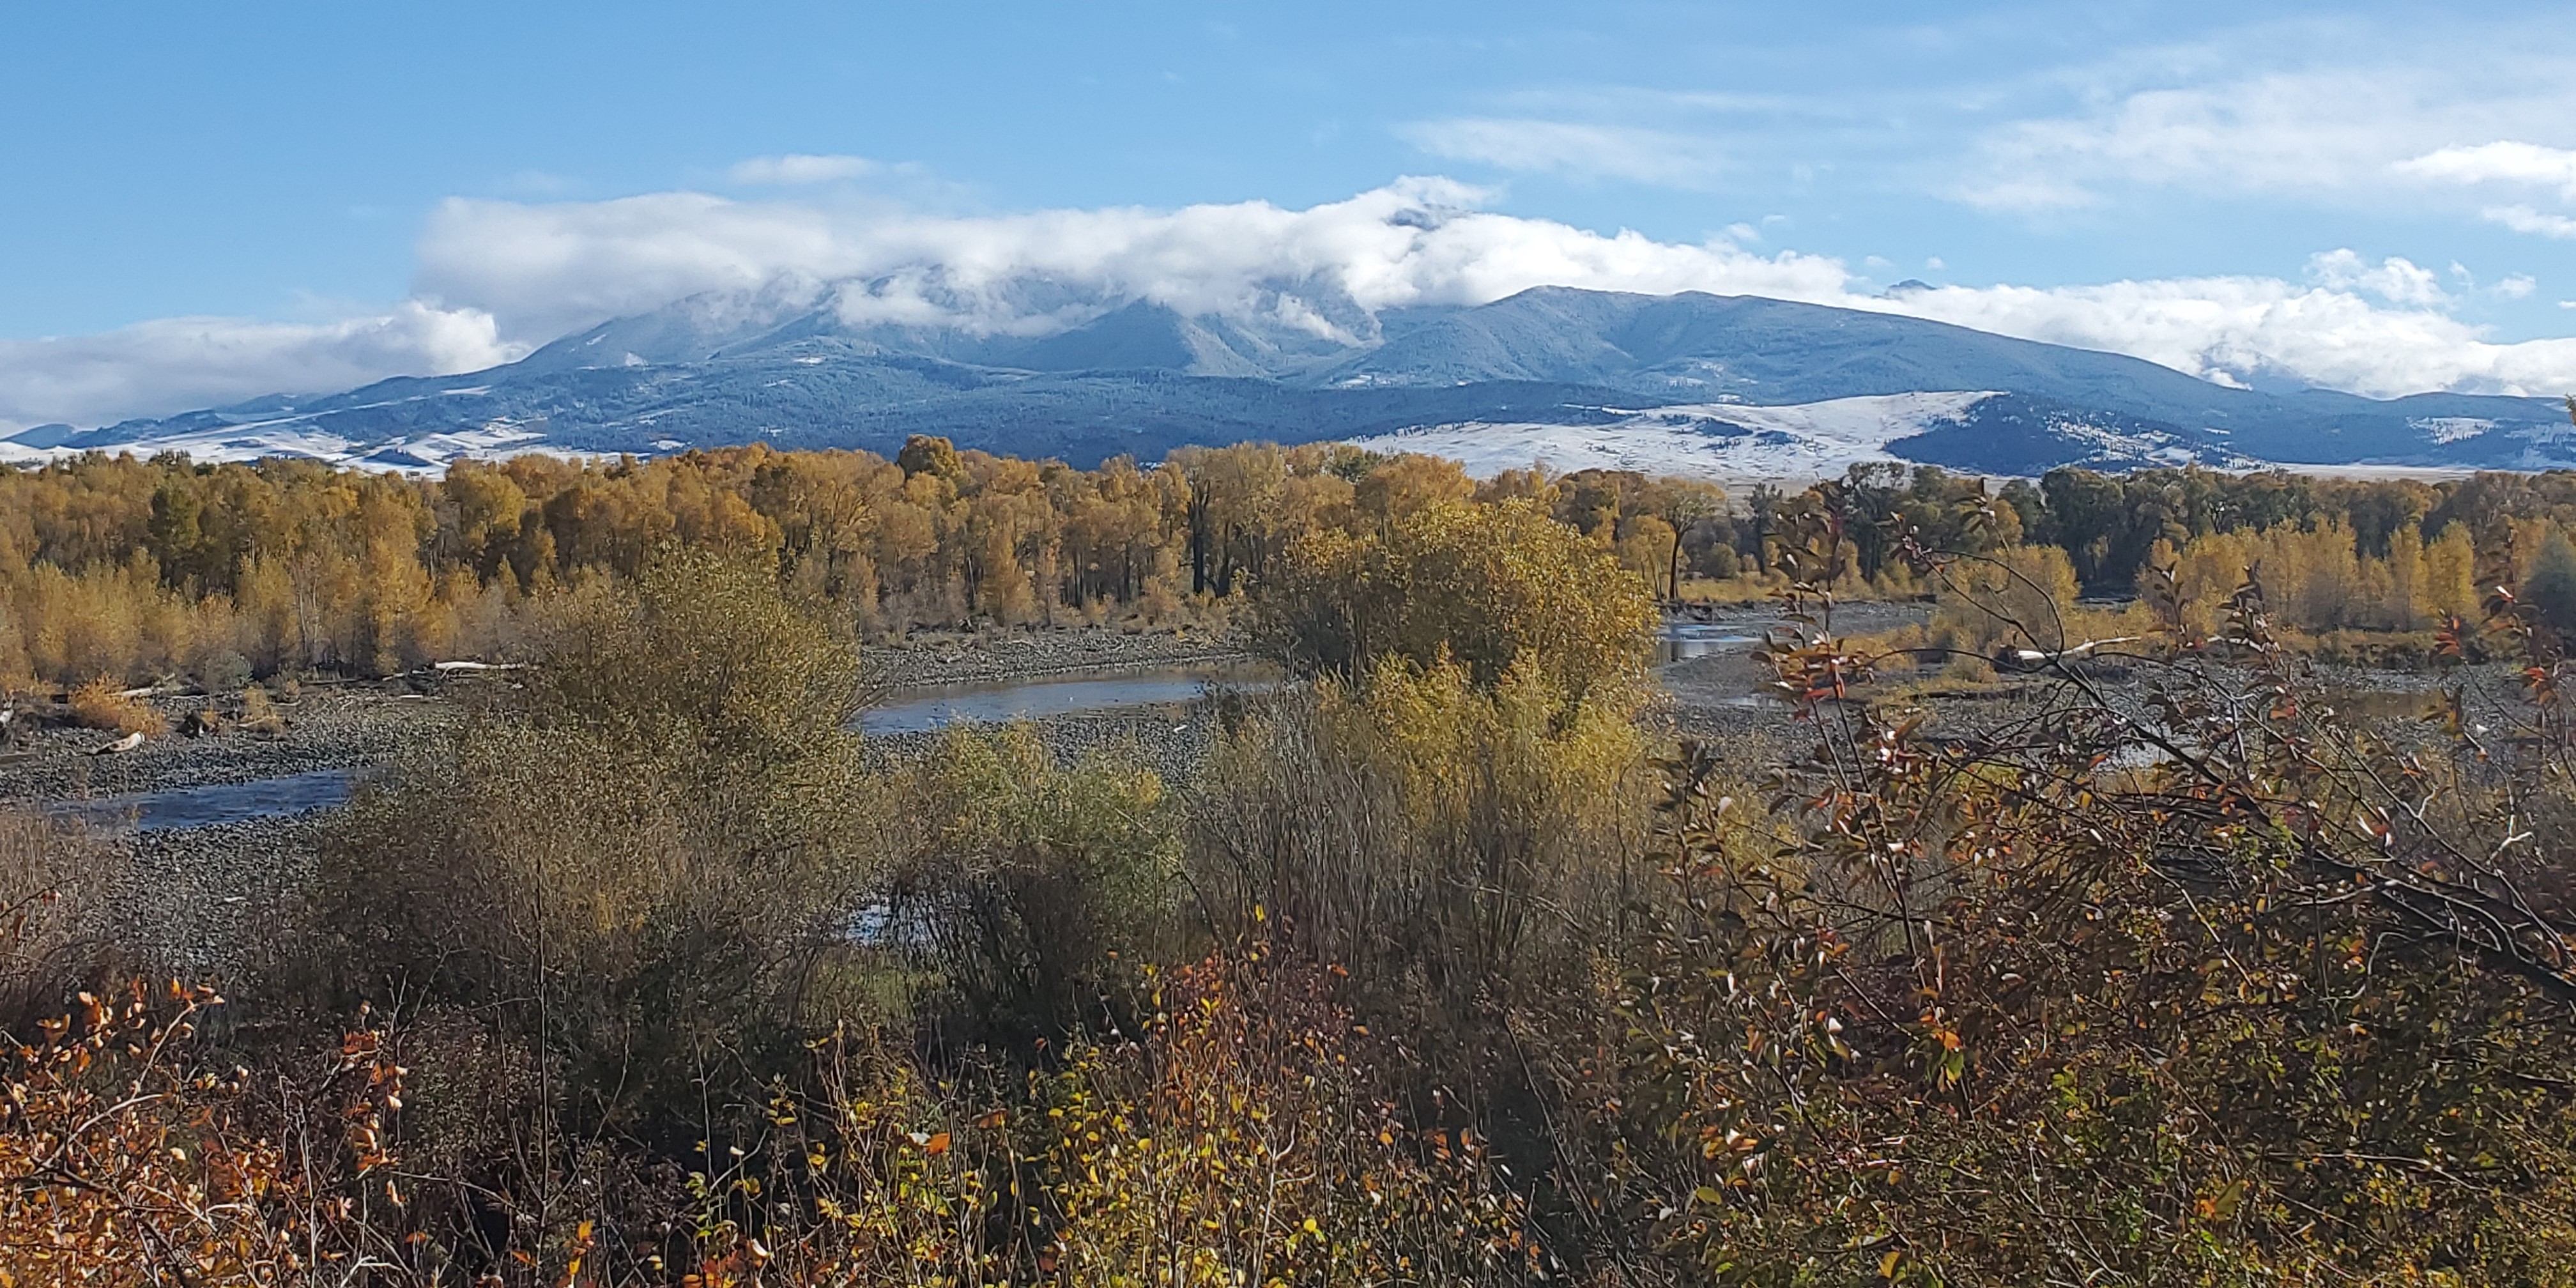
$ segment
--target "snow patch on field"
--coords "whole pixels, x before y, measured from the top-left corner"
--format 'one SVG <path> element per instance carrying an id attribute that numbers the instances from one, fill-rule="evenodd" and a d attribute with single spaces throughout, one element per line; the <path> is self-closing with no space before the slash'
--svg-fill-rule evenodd
<path id="1" fill-rule="evenodd" d="M 2467 417 L 2410 418 L 2409 426 L 2423 432 L 2435 444 L 2448 444 L 2472 439 L 2483 435 L 2496 427 L 2496 422 L 2491 419 Z"/>
<path id="2" fill-rule="evenodd" d="M 301 416 L 160 435 L 129 443 L 95 445 L 97 450 L 141 456 L 176 451 L 198 462 L 246 462 L 275 457 L 315 460 L 333 465 L 418 475 L 442 474 L 454 459 L 501 459 L 543 449 L 544 434 L 503 419 L 473 430 L 420 434 L 368 445 L 312 427 Z M 79 455 L 86 449 L 73 447 L 33 447 L 0 438 L 0 462 L 33 466 Z"/>
<path id="3" fill-rule="evenodd" d="M 1632 470 L 1648 474 L 1727 480 L 1811 480 L 1839 476 L 1855 463 L 1896 461 L 1886 444 L 1958 419 L 1992 392 L 1961 391 L 1869 396 L 1781 406 L 1711 403 L 1638 410 L 1603 409 L 1614 419 L 1583 425 L 1475 422 L 1419 428 L 1347 440 L 1372 451 L 1428 454 L 1455 460 L 1479 479 L 1539 463 L 1560 474 L 1585 469 Z"/>
<path id="4" fill-rule="evenodd" d="M 220 427 L 191 433 L 163 435 L 129 444 L 101 445 L 95 449 L 140 456 L 169 451 L 184 452 L 197 461 L 239 461 L 278 456 L 341 462 L 347 460 L 354 443 L 336 435 L 288 429 L 275 429 L 255 424 Z M 21 465 L 39 465 L 83 455 L 86 447 L 33 447 L 10 440 L 0 440 L 0 461 Z"/>

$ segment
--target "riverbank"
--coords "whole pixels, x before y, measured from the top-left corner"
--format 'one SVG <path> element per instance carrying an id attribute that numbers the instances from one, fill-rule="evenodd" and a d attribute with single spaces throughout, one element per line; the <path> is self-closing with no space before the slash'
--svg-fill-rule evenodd
<path id="1" fill-rule="evenodd" d="M 939 727 L 958 717 L 996 724 L 1025 714 L 1059 755 L 1074 757 L 1105 746 L 1131 742 L 1167 776 L 1182 777 L 1206 747 L 1207 730 L 1193 712 L 1200 685 L 1257 685 L 1277 679 L 1258 665 L 1240 636 L 1219 632 L 1130 633 L 1097 628 L 963 633 L 928 632 L 866 650 L 864 661 L 877 715 L 870 737 L 890 758 L 918 754 L 937 743 Z M 0 806 L 49 807 L 374 768 L 441 734 L 459 718 L 470 686 L 508 682 L 503 676 L 425 676 L 295 687 L 274 697 L 275 726 L 256 732 L 228 718 L 213 735 L 159 735 L 128 751 L 93 755 L 116 740 L 113 733 L 63 726 L 24 730 L 0 754 Z M 1769 679 L 1754 651 L 1754 641 L 1780 621 L 1773 606 L 1695 612 L 1690 639 L 1673 642 L 1691 655 L 1661 667 L 1676 731 L 1691 737 L 1720 737 L 1777 727 L 1781 711 L 1758 697 Z M 1923 619 L 1922 605 L 1862 604 L 1842 608 L 1837 628 L 1869 632 Z M 152 703 L 173 730 L 210 701 L 202 696 L 164 696 Z M 216 708 L 237 711 L 239 698 L 217 698 Z"/>
<path id="2" fill-rule="evenodd" d="M 316 810 L 187 828 L 93 833 L 115 862 L 102 908 L 106 940 L 140 955 L 156 973 L 227 986 L 263 956 L 263 946 L 292 928 L 295 907 L 318 873 L 321 840 L 335 811 Z"/>
<path id="3" fill-rule="evenodd" d="M 117 740 L 111 732 L 62 726 L 26 731 L 0 754 L 0 805 L 23 806 L 103 799 L 278 779 L 335 769 L 363 769 L 389 761 L 405 747 L 434 738 L 458 716 L 452 689 L 393 681 L 304 686 L 293 695 L 271 698 L 278 722 L 271 730 L 254 731 L 228 718 L 217 733 L 192 737 L 176 732 L 189 714 L 209 705 L 202 695 L 154 698 L 153 707 L 172 730 L 121 753 L 95 754 Z M 220 709 L 238 709 L 237 698 L 215 700 Z"/>
<path id="4" fill-rule="evenodd" d="M 351 785 L 416 745 L 444 736 L 463 715 L 473 686 L 508 682 L 502 675 L 430 675 L 299 687 L 272 699 L 276 722 L 257 732 L 230 718 L 202 737 L 167 732 L 120 753 L 94 754 L 118 740 L 112 733 L 57 724 L 21 728 L 0 755 L 0 808 L 43 810 L 84 825 L 99 853 L 96 937 L 135 955 L 134 968 L 222 983 L 256 964 L 262 944 L 291 924 L 294 903 L 318 871 L 321 843 Z M 1116 692 L 1157 688 L 1156 679 L 1179 674 L 1239 675 L 1249 654 L 1232 638 L 1067 630 L 922 637 L 868 650 L 870 688 L 881 702 L 999 692 L 1099 677 Z M 1044 745 L 1067 762 L 1110 748 L 1126 749 L 1168 780 L 1183 781 L 1206 754 L 1213 731 L 1192 683 L 1188 699 L 1060 711 L 1031 721 Z M 928 727 L 869 737 L 871 748 L 889 761 L 927 754 L 945 733 Z M 202 694 L 150 699 L 172 731 L 210 703 Z M 246 813 L 230 797 L 244 787 L 265 791 Z M 238 712 L 238 695 L 212 699 L 218 711 Z"/>
<path id="5" fill-rule="evenodd" d="M 277 787 L 273 802 L 244 813 L 205 806 L 134 817 L 99 813 L 90 832 L 115 860 L 107 934 L 170 969 L 219 980 L 251 960 L 316 870 L 320 843 L 350 782 L 419 743 L 442 736 L 464 712 L 470 686 L 508 682 L 489 676 L 307 687 L 277 703 L 280 726 L 265 736 L 233 727 L 211 737 L 162 736 L 118 755 L 87 755 L 112 735 L 59 727 L 26 733 L 0 765 L 0 806 L 47 808 L 248 784 Z M 1276 685 L 1275 673 L 1246 682 L 1248 653 L 1228 637 L 1140 636 L 1104 631 L 1055 631 L 927 638 L 871 650 L 870 671 L 877 713 L 944 704 L 945 715 L 867 737 L 872 752 L 889 764 L 931 753 L 952 717 L 997 724 L 1024 710 L 1043 745 L 1064 762 L 1110 748 L 1124 748 L 1175 785 L 1189 781 L 1221 728 L 1218 708 L 1200 698 L 1200 684 Z M 1776 605 L 1704 611 L 1666 631 L 1666 660 L 1655 671 L 1661 694 L 1645 715 L 1651 736 L 1713 743 L 1749 776 L 1804 754 L 1816 732 L 1773 695 L 1758 641 L 1781 623 Z M 2027 677 L 1980 685 L 1946 685 L 1928 675 L 1885 690 L 1900 698 L 1910 690 L 1934 710 L 1933 731 L 1954 738 L 2043 716 L 2047 698 Z M 2322 667 L 2320 677 L 2392 722 L 2416 715 L 2432 695 L 2429 677 Z M 1928 604 L 1842 605 L 1833 624 L 1837 635 L 1875 633 L 1926 620 Z M 2481 714 L 2511 688 L 2509 669 L 2486 666 L 2470 678 Z M 2097 686 L 2117 703 L 2144 711 L 2145 667 Z M 333 790 L 299 797 L 282 789 L 298 776 L 322 774 Z M 159 700 L 173 725 L 203 697 Z M 153 818 L 216 821 L 155 826 Z"/>

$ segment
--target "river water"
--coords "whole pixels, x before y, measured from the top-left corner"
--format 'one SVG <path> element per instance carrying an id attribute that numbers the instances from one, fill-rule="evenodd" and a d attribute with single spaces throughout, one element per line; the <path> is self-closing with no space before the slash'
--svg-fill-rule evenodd
<path id="1" fill-rule="evenodd" d="M 61 802 L 48 806 L 46 811 L 59 817 L 76 818 L 92 827 L 149 830 L 189 828 L 293 814 L 345 804 L 351 792 L 357 771 L 338 768 L 245 782 L 211 784 L 90 800 Z"/>
<path id="2" fill-rule="evenodd" d="M 1205 695 L 1211 687 L 1263 688 L 1280 682 L 1274 669 L 1247 664 L 1221 667 L 1156 668 L 1124 672 L 949 685 L 897 693 L 860 715 L 856 727 L 869 737 L 926 733 L 963 721 L 991 724 L 1098 712 L 1185 705 Z M 207 785 L 56 804 L 49 811 L 100 827 L 151 830 L 190 828 L 293 814 L 345 804 L 358 774 L 342 767 L 261 780 Z M 1659 665 L 1748 648 L 1759 641 L 1736 626 L 1667 621 L 1657 636 L 1656 661 Z"/>

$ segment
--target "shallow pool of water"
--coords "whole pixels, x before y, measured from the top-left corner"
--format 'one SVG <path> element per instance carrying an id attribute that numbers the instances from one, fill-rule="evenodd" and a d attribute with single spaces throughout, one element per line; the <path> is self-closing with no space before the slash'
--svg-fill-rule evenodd
<path id="1" fill-rule="evenodd" d="M 1110 676 L 1079 676 L 944 686 L 896 694 L 888 702 L 862 713 L 857 724 L 863 734 L 880 735 L 928 732 L 962 721 L 991 723 L 1192 702 L 1216 684 L 1251 687 L 1275 683 L 1275 677 L 1254 668 L 1139 671 Z"/>
<path id="2" fill-rule="evenodd" d="M 345 804 L 352 790 L 354 770 L 329 769 L 249 782 L 223 783 L 53 804 L 47 810 L 59 816 L 77 818 L 93 826 L 153 830 L 187 828 L 293 814 Z"/>
<path id="3" fill-rule="evenodd" d="M 1657 664 L 1667 664 L 1720 653 L 1741 651 L 1759 643 L 1759 637 L 1743 633 L 1743 627 L 1667 620 L 1658 635 L 1656 657 Z"/>

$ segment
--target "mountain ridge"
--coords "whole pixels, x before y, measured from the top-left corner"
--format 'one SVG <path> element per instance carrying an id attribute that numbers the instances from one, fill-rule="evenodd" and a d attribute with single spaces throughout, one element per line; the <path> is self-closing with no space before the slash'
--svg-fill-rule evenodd
<path id="1" fill-rule="evenodd" d="M 890 451 L 911 433 L 938 433 L 969 447 L 1088 463 L 1122 453 L 1150 460 L 1183 443 L 1382 438 L 1439 427 L 1507 426 L 1538 443 L 1530 427 L 1670 434 L 1671 423 L 1636 418 L 1657 408 L 1700 408 L 1709 424 L 1727 425 L 1724 407 L 1794 407 L 1905 395 L 1976 394 L 1955 424 L 1917 427 L 1867 448 L 1896 458 L 2022 475 L 2076 462 L 2120 469 L 2154 461 L 2487 468 L 2576 466 L 2576 429 L 2552 400 L 2430 393 L 2386 401 L 2313 388 L 2286 394 L 2222 386 L 2130 356 L 2029 341 L 1896 314 L 1746 296 L 1640 295 L 1542 286 L 1482 305 L 1365 310 L 1328 296 L 1276 294 L 1261 309 L 1192 315 L 1152 301 L 1087 298 L 1029 283 L 1009 302 L 1039 322 L 985 329 L 887 320 L 867 284 L 807 283 L 687 300 L 566 335 L 512 364 L 449 377 L 400 377 L 317 398 L 283 395 L 83 431 L 52 425 L 0 440 L 0 458 L 39 460 L 84 450 L 310 455 L 385 468 L 434 469 L 453 457 L 531 450 L 636 455 L 754 441 Z M 1737 435 L 1709 433 L 1712 471 Z"/>

